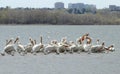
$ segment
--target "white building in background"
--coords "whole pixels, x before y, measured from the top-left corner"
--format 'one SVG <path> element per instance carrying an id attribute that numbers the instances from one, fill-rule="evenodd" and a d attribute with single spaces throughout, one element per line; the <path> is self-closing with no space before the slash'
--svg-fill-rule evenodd
<path id="1" fill-rule="evenodd" d="M 109 9 L 112 11 L 120 11 L 120 6 L 113 5 L 109 5 Z"/>
<path id="2" fill-rule="evenodd" d="M 68 9 L 84 9 L 82 8 L 87 9 L 96 10 L 96 5 L 89 4 L 79 3 L 69 3 L 68 5 Z"/>
<path id="3" fill-rule="evenodd" d="M 64 3 L 62 2 L 56 2 L 55 5 L 55 9 L 64 9 Z"/>
<path id="4" fill-rule="evenodd" d="M 68 9 L 81 9 L 85 7 L 84 4 L 85 3 L 69 3 L 68 5 Z"/>
<path id="5" fill-rule="evenodd" d="M 82 13 L 86 12 L 90 12 L 95 13 L 96 11 L 96 5 L 89 4 L 79 3 L 69 3 L 68 5 L 68 9 L 73 9 L 73 14 L 75 11 L 76 10 L 77 10 Z"/>

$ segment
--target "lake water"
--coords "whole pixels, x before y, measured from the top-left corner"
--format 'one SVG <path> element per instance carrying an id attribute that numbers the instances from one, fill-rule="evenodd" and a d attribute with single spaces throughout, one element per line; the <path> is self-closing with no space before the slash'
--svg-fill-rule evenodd
<path id="1" fill-rule="evenodd" d="M 96 39 L 100 39 L 101 43 L 102 42 L 104 41 L 106 44 L 106 46 L 113 44 L 115 45 L 115 48 L 119 49 L 120 47 L 120 42 L 119 38 L 120 34 L 120 26 L 107 26 L 109 25 L 103 26 L 67 26 L 69 25 L 61 26 L 53 26 L 49 25 L 45 26 L 34 25 L 36 26 L 30 25 L 28 26 L 26 25 L 22 26 L 0 26 L 0 43 L 1 51 L 5 45 L 6 38 L 7 39 L 14 38 L 14 39 L 18 36 L 20 36 L 20 40 L 22 44 L 27 44 L 29 41 L 29 37 L 33 37 L 32 38 L 37 40 L 38 43 L 40 40 L 40 36 L 43 36 L 43 41 L 44 43 L 48 43 L 52 40 L 56 39 L 56 40 L 60 41 L 62 37 L 67 37 L 67 40 L 70 41 L 76 41 L 76 37 L 77 38 L 81 36 L 86 33 L 89 33 L 93 40 L 93 44 L 95 43 Z"/>
<path id="2" fill-rule="evenodd" d="M 27 44 L 29 41 L 29 37 L 31 37 L 39 42 L 40 40 L 40 36 L 43 36 L 43 42 L 45 43 L 49 43 L 51 39 L 52 40 L 55 39 L 59 41 L 60 41 L 62 37 L 67 37 L 67 40 L 70 41 L 76 41 L 76 39 L 86 33 L 89 33 L 93 40 L 93 44 L 95 44 L 96 39 L 100 39 L 101 42 L 105 41 L 106 46 L 113 44 L 115 45 L 115 52 L 113 52 L 106 54 L 107 53 L 99 54 L 89 54 L 85 53 L 81 54 L 68 54 L 64 55 L 64 54 L 57 55 L 53 54 L 45 55 L 39 55 L 33 56 L 35 55 L 17 56 L 19 55 L 13 56 L 3 56 L 5 57 L 0 56 L 0 74 L 40 74 L 38 73 L 45 74 L 115 74 L 120 73 L 120 42 L 119 38 L 120 34 L 120 26 L 107 26 L 109 25 L 101 26 L 66 26 L 68 25 L 62 26 L 53 26 L 49 25 L 45 26 L 41 26 L 35 25 L 36 26 L 31 25 L 29 26 L 26 25 L 22 26 L 0 26 L 0 46 L 1 50 L 4 48 L 6 39 L 15 38 L 18 36 L 20 36 L 20 40 L 22 44 Z"/>

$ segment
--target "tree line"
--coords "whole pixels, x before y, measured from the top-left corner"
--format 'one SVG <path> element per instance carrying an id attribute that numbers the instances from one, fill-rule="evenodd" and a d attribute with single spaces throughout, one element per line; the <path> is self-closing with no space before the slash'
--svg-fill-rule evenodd
<path id="1" fill-rule="evenodd" d="M 96 11 L 96 13 L 92 14 L 94 13 L 89 13 L 89 12 L 82 14 L 73 14 L 69 13 L 69 10 L 65 9 L 62 10 L 58 9 L 60 10 L 48 9 L 28 9 L 30 8 L 22 9 L 11 9 L 8 7 L 9 8 L 4 8 L 0 9 L 0 24 L 7 24 L 5 25 L 10 24 L 44 24 L 61 25 L 65 25 L 63 24 L 72 25 L 120 25 L 120 12 L 118 11 L 111 11 L 108 9 L 101 9 L 100 11 L 100 9 Z"/>

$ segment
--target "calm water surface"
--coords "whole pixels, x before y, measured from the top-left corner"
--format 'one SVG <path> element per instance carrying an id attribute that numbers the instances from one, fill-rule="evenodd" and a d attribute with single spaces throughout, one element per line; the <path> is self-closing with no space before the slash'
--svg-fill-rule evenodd
<path id="1" fill-rule="evenodd" d="M 15 38 L 18 36 L 20 36 L 20 40 L 22 44 L 27 44 L 29 41 L 29 37 L 31 37 L 37 40 L 38 43 L 40 40 L 40 36 L 43 36 L 43 42 L 45 43 L 49 43 L 51 39 L 52 40 L 55 39 L 59 41 L 60 41 L 62 37 L 67 37 L 67 40 L 70 41 L 76 41 L 76 37 L 77 38 L 86 33 L 90 33 L 90 37 L 91 36 L 93 40 L 93 44 L 94 44 L 96 39 L 100 39 L 102 41 L 100 42 L 105 41 L 106 43 L 106 45 L 114 44 L 117 49 L 119 49 L 120 48 L 119 43 L 120 45 L 119 35 L 120 37 L 120 26 L 107 26 L 109 25 L 103 26 L 66 26 L 68 25 L 62 26 L 53 26 L 49 25 L 45 26 L 34 25 L 33 27 L 33 25 L 27 26 L 29 25 L 26 25 L 22 26 L 0 26 L 0 40 L 1 38 L 0 42 L 0 46 L 2 50 L 5 45 L 5 43 L 6 39 Z"/>
<path id="2" fill-rule="evenodd" d="M 119 34 L 120 28 L 120 26 L 107 26 L 109 25 L 103 26 L 61 26 L 49 26 L 51 25 L 43 26 L 37 26 L 39 25 L 32 26 L 34 25 L 29 26 L 25 25 L 26 26 L 0 26 L 0 46 L 1 50 L 4 48 L 6 39 L 15 38 L 18 36 L 20 36 L 20 40 L 22 44 L 27 44 L 29 41 L 29 37 L 31 37 L 37 40 L 38 43 L 40 41 L 40 37 L 42 34 L 43 38 L 43 42 L 45 43 L 49 43 L 51 39 L 52 40 L 55 39 L 59 41 L 60 41 L 62 37 L 67 37 L 67 40 L 70 41 L 76 41 L 76 37 L 77 38 L 86 33 L 89 33 L 93 40 L 93 44 L 95 44 L 96 39 L 100 39 L 101 42 L 105 40 L 106 46 L 113 44 L 115 45 L 115 47 L 116 51 L 108 54 L 69 54 L 63 55 L 65 54 L 55 55 L 46 55 L 38 56 L 40 55 L 35 56 L 31 56 L 27 55 L 23 57 L 24 56 L 18 56 L 10 57 L 8 56 L 0 57 L 0 74 L 40 74 L 38 73 L 45 74 L 116 74 L 120 73 L 120 37 L 119 39 L 120 33 Z"/>

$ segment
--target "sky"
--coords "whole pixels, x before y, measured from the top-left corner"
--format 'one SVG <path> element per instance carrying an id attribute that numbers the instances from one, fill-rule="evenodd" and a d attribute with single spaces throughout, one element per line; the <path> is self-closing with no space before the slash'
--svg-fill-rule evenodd
<path id="1" fill-rule="evenodd" d="M 92 4 L 97 5 L 95 6 L 99 9 L 104 8 L 108 8 L 110 4 L 111 5 L 115 5 L 120 6 L 120 0 L 0 0 L 0 7 L 3 7 L 10 6 L 11 8 L 24 7 L 39 8 L 54 8 L 54 3 L 57 2 L 63 2 L 65 4 L 65 8 L 69 7 L 68 6 L 68 3 L 81 3 L 88 4 Z"/>

